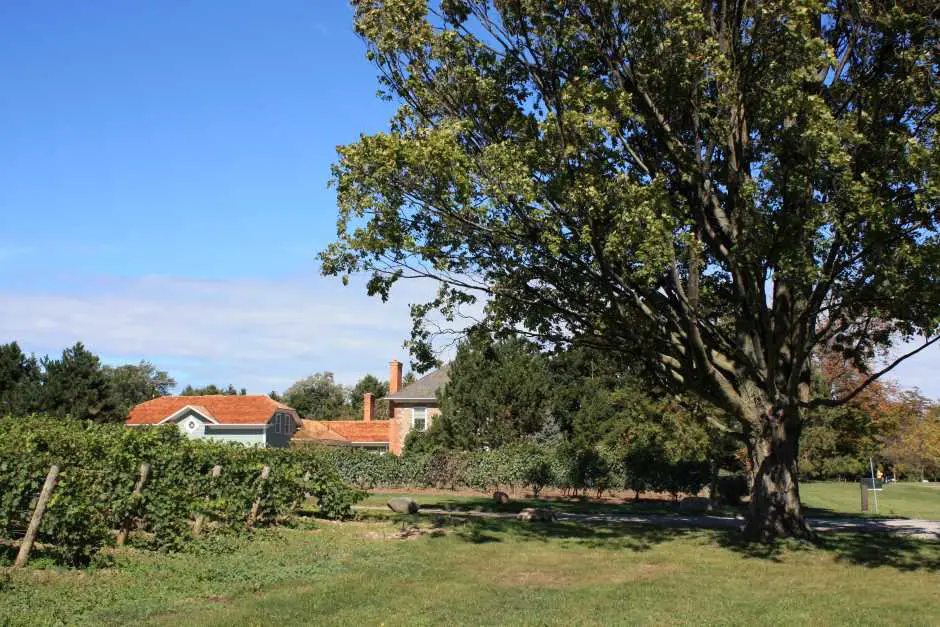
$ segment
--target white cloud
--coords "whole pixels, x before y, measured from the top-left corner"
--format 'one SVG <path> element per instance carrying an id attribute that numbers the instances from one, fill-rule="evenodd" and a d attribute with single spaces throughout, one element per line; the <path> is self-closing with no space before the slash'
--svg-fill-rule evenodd
<path id="1" fill-rule="evenodd" d="M 170 370 L 181 382 L 235 384 L 259 392 L 283 388 L 300 377 L 321 370 L 332 370 L 340 381 L 351 383 L 367 372 L 385 376 L 388 361 L 393 357 L 408 360 L 402 344 L 410 333 L 409 303 L 423 301 L 434 292 L 434 285 L 410 281 L 399 284 L 388 304 L 367 296 L 361 281 L 344 288 L 338 280 L 310 277 L 278 281 L 245 280 L 210 281 L 165 277 L 150 277 L 130 279 L 110 279 L 73 286 L 69 293 L 42 291 L 0 292 L 0 341 L 18 340 L 25 349 L 43 353 L 56 353 L 79 339 L 96 352 L 115 362 L 145 359 Z"/>
<path id="2" fill-rule="evenodd" d="M 402 347 L 410 332 L 409 303 L 426 301 L 437 288 L 430 282 L 404 281 L 395 287 L 388 303 L 366 296 L 362 280 L 344 288 L 338 280 L 313 276 L 271 281 L 240 279 L 211 281 L 169 277 L 87 280 L 65 291 L 17 290 L 0 291 L 0 342 L 16 340 L 29 352 L 54 354 L 80 340 L 111 363 L 137 362 L 143 358 L 172 373 L 181 384 L 232 383 L 258 393 L 283 389 L 297 379 L 318 371 L 331 370 L 341 382 L 352 383 L 367 372 L 386 378 L 388 361 L 393 357 L 407 362 L 408 354 Z M 927 396 L 940 400 L 940 348 L 931 347 L 901 364 L 888 375 L 906 387 L 917 387 Z"/>

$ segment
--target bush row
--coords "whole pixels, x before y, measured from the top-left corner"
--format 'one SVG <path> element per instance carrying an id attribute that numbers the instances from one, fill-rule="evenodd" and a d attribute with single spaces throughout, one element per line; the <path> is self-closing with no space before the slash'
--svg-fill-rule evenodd
<path id="1" fill-rule="evenodd" d="M 39 542 L 51 545 L 51 553 L 62 563 L 77 565 L 88 563 L 101 548 L 114 543 L 114 530 L 131 521 L 144 532 L 134 540 L 152 549 L 179 550 L 192 536 L 192 523 L 197 516 L 205 517 L 207 532 L 246 530 L 249 525 L 248 514 L 255 501 L 260 505 L 251 525 L 272 525 L 283 521 L 297 510 L 307 493 L 315 496 L 320 513 L 328 517 L 343 517 L 362 494 L 346 485 L 331 465 L 310 451 L 250 448 L 238 445 L 189 440 L 181 436 L 175 427 L 131 429 L 36 416 L 25 418 L 0 418 L 0 536 L 14 538 L 25 530 L 50 465 L 60 465 L 60 478 L 40 527 Z M 152 465 L 149 483 L 139 496 L 132 493 L 143 461 Z M 209 477 L 214 465 L 222 466 L 217 480 Z M 261 481 L 261 469 L 267 464 L 270 470 L 267 480 Z"/>
<path id="2" fill-rule="evenodd" d="M 543 488 L 552 487 L 571 494 L 592 491 L 600 493 L 608 489 L 669 492 L 674 495 L 699 492 L 709 481 L 708 462 L 688 461 L 670 463 L 661 459 L 629 459 L 599 450 L 561 443 L 553 446 L 523 444 L 486 451 L 473 452 L 438 449 L 434 451 L 408 454 L 398 457 L 339 447 L 311 449 L 311 455 L 321 458 L 325 464 L 334 468 L 345 481 L 364 489 L 391 487 L 408 487 L 467 488 L 485 491 L 501 489 L 529 488 L 537 495 Z"/>

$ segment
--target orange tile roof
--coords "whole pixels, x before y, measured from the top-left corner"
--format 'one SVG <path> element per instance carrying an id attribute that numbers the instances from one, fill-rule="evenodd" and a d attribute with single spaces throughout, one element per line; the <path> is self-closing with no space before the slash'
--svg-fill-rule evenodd
<path id="1" fill-rule="evenodd" d="M 277 410 L 286 410 L 293 415 L 299 424 L 299 418 L 295 410 L 284 404 L 276 401 L 265 395 L 238 396 L 234 395 L 204 395 L 202 396 L 169 396 L 159 397 L 139 404 L 132 409 L 126 422 L 127 425 L 150 425 L 157 424 L 188 405 L 198 408 L 200 412 L 206 413 L 220 424 L 266 424 Z"/>
<path id="2" fill-rule="evenodd" d="M 317 441 L 337 444 L 359 442 L 367 442 L 386 443 L 390 441 L 391 423 L 386 420 L 365 422 L 344 420 L 330 421 L 317 421 L 304 419 L 302 428 L 295 434 L 293 439 L 299 441 Z"/>

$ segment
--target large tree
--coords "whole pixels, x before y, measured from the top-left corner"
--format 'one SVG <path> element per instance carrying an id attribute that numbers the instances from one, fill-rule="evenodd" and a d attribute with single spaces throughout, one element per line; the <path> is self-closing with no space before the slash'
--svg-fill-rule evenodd
<path id="1" fill-rule="evenodd" d="M 343 385 L 336 383 L 332 371 L 313 374 L 294 383 L 283 393 L 283 401 L 298 411 L 302 417 L 315 420 L 331 420 L 349 418 L 352 410 L 347 402 L 347 392 Z"/>
<path id="2" fill-rule="evenodd" d="M 588 343 L 638 357 L 665 386 L 694 391 L 723 409 L 730 429 L 746 443 L 754 470 L 748 531 L 755 536 L 810 535 L 799 499 L 797 458 L 804 409 L 853 397 L 812 398 L 810 388 L 813 350 L 825 343 L 850 359 L 867 358 L 901 338 L 924 337 L 917 351 L 936 341 L 940 306 L 940 238 L 937 233 L 940 160 L 937 138 L 938 25 L 931 2 L 790 0 L 786 2 L 555 0 L 354 0 L 356 30 L 364 39 L 388 97 L 401 104 L 388 129 L 341 148 L 334 172 L 340 211 L 337 242 L 322 254 L 325 274 L 371 271 L 370 292 L 386 297 L 395 280 L 431 276 L 443 285 L 436 301 L 417 307 L 412 352 L 424 360 L 429 330 L 421 321 L 436 310 L 453 317 L 458 307 L 484 297 L 488 324 L 520 328 L 548 341 Z"/>
<path id="3" fill-rule="evenodd" d="M 167 372 L 159 370 L 146 360 L 136 364 L 129 364 L 113 367 L 105 366 L 104 372 L 108 379 L 111 387 L 113 401 L 117 415 L 123 417 L 127 415 L 133 407 L 139 403 L 161 396 L 167 395 L 176 386 L 176 382 Z"/>

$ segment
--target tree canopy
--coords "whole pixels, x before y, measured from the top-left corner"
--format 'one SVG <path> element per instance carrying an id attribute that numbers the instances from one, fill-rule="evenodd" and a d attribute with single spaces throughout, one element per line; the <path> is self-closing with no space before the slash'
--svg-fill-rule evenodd
<path id="1" fill-rule="evenodd" d="M 677 391 L 690 390 L 723 408 L 728 428 L 746 443 L 754 470 L 748 531 L 755 535 L 810 535 L 799 500 L 797 461 L 804 409 L 845 402 L 894 364 L 872 373 L 842 397 L 812 397 L 813 352 L 825 345 L 862 367 L 899 338 L 925 337 L 917 351 L 936 341 L 940 308 L 940 237 L 938 231 L 940 156 L 937 139 L 938 29 L 932 3 L 801 0 L 787 3 L 586 1 L 356 0 L 354 24 L 379 72 L 385 96 L 400 105 L 387 130 L 342 147 L 334 172 L 340 211 L 337 241 L 321 254 L 326 274 L 372 272 L 369 291 L 386 299 L 393 284 L 401 278 L 430 277 L 442 284 L 435 301 L 414 307 L 413 354 L 429 361 L 427 315 L 437 310 L 454 319 L 460 307 L 484 299 L 487 325 L 522 330 L 551 343 L 579 342 L 637 357 L 649 376 Z"/>
<path id="2" fill-rule="evenodd" d="M 459 346 L 455 357 L 448 369 L 449 381 L 440 396 L 442 414 L 432 428 L 446 446 L 468 450 L 499 447 L 539 431 L 548 414 L 551 389 L 547 368 L 547 362 L 536 345 L 518 338 L 510 338 L 494 343 L 486 333 L 477 333 Z"/>
<path id="3" fill-rule="evenodd" d="M 239 395 L 247 395 L 247 388 L 236 389 L 234 385 L 230 384 L 226 387 L 211 384 L 200 387 L 195 387 L 190 384 L 188 384 L 180 393 L 181 396 L 216 395 L 228 395 L 232 396 Z"/>
<path id="4" fill-rule="evenodd" d="M 35 356 L 28 356 L 23 353 L 19 345 L 15 341 L 7 344 L 0 345 L 0 414 L 15 415 L 24 415 L 37 410 L 41 407 L 41 393 L 42 375 L 41 364 Z"/>
<path id="5" fill-rule="evenodd" d="M 377 402 L 374 419 L 384 419 L 388 418 L 388 406 L 387 402 L 378 402 L 388 394 L 389 384 L 387 381 L 382 381 L 370 373 L 363 377 L 349 390 L 348 394 L 351 411 L 354 416 L 362 416 L 363 412 L 363 401 L 365 392 L 372 393 Z"/>
<path id="6" fill-rule="evenodd" d="M 350 417 L 350 410 L 347 403 L 346 389 L 334 380 L 333 372 L 320 372 L 299 380 L 289 387 L 283 394 L 284 402 L 298 411 L 304 418 L 316 420 L 331 420 Z"/>
<path id="7" fill-rule="evenodd" d="M 42 408 L 53 415 L 102 422 L 112 421 L 118 418 L 110 384 L 108 378 L 103 371 L 98 357 L 86 349 L 82 343 L 78 342 L 73 346 L 64 350 L 60 359 L 43 358 Z"/>
<path id="8" fill-rule="evenodd" d="M 104 367 L 104 374 L 109 380 L 112 392 L 112 403 L 117 414 L 122 417 L 126 416 L 134 406 L 142 402 L 161 396 L 168 395 L 176 385 L 176 381 L 165 371 L 158 370 L 154 365 L 146 361 L 142 361 L 137 364 L 129 364 L 113 367 L 108 366 Z"/>

